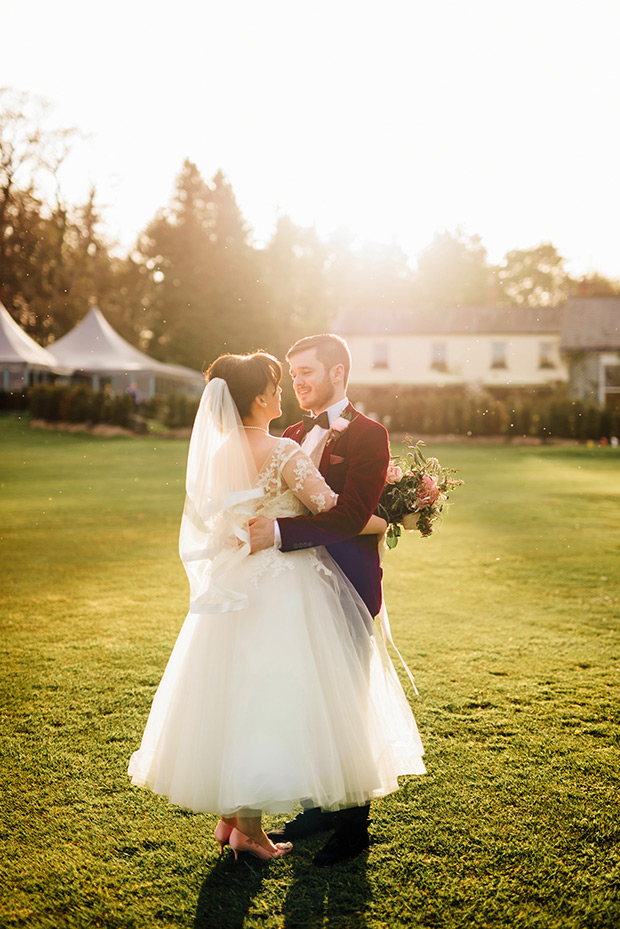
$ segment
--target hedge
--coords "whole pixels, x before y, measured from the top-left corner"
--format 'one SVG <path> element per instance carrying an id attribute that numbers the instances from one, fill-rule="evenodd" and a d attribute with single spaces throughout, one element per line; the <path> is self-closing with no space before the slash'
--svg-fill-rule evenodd
<path id="1" fill-rule="evenodd" d="M 355 388 L 351 390 L 352 399 L 396 433 L 408 433 L 413 436 L 422 435 L 502 436 L 508 439 L 512 436 L 552 437 L 599 441 L 620 435 L 620 410 L 605 409 L 570 398 L 564 390 L 542 393 L 524 391 L 504 396 L 494 396 L 486 392 L 452 388 L 405 388 L 393 386 L 377 388 Z M 142 402 L 138 411 L 130 394 L 95 391 L 86 386 L 65 386 L 41 384 L 32 387 L 18 403 L 25 404 L 33 418 L 54 422 L 107 423 L 140 430 L 149 419 L 158 421 L 168 428 L 189 428 L 193 423 L 199 400 L 182 394 L 172 394 Z M 9 395 L 0 395 L 0 409 L 10 409 Z M 283 419 L 293 421 L 297 413 L 292 407 L 286 409 Z"/>
<path id="2" fill-rule="evenodd" d="M 24 391 L 0 391 L 0 412 L 9 411 L 23 411 L 27 410 L 29 406 L 27 393 Z"/>
<path id="3" fill-rule="evenodd" d="M 33 418 L 51 422 L 90 423 L 107 423 L 127 428 L 131 427 L 135 411 L 135 402 L 129 394 L 123 393 L 114 394 L 106 391 L 94 391 L 86 385 L 64 386 L 40 384 L 33 387 L 28 391 L 29 411 Z"/>
<path id="4" fill-rule="evenodd" d="M 145 419 L 157 419 L 169 428 L 192 426 L 199 399 L 175 394 L 143 402 L 137 409 L 133 397 L 127 393 L 113 393 L 109 391 L 95 391 L 85 385 L 70 386 L 41 384 L 31 387 L 27 394 L 29 412 L 33 418 L 51 422 L 87 423 L 92 424 L 104 423 L 139 430 Z"/>
<path id="5" fill-rule="evenodd" d="M 551 392 L 521 391 L 503 396 L 495 396 L 487 392 L 460 388 L 405 388 L 394 386 L 374 388 L 356 388 L 351 391 L 355 402 L 362 404 L 365 411 L 379 419 L 393 431 L 424 435 L 502 436 L 571 438 L 582 440 L 620 437 L 620 410 L 605 409 L 570 398 L 564 389 Z"/>

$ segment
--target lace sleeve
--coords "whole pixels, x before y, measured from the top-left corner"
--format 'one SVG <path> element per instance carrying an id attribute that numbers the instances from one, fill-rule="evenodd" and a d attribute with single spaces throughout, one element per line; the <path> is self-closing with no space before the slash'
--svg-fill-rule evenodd
<path id="1" fill-rule="evenodd" d="M 314 515 L 331 509 L 337 502 L 338 496 L 328 485 L 312 461 L 299 447 L 295 453 L 288 458 L 281 470 L 282 477 L 287 486 L 304 504 Z"/>

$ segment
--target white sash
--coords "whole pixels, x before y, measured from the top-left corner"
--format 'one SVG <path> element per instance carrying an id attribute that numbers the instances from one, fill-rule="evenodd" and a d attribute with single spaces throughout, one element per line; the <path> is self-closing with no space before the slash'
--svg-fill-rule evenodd
<path id="1" fill-rule="evenodd" d="M 387 642 L 389 641 L 399 658 L 401 663 L 407 674 L 413 687 L 415 694 L 419 695 L 413 676 L 410 670 L 394 642 L 392 634 L 388 615 L 384 600 L 382 597 L 382 605 L 378 617 L 382 631 L 384 643 L 387 649 Z"/>

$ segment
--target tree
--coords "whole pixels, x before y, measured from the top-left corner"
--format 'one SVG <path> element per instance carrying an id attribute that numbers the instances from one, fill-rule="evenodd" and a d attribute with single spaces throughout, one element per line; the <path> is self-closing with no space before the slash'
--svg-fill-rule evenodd
<path id="1" fill-rule="evenodd" d="M 5 272 L 3 280 L 4 300 L 21 326 L 44 346 L 64 334 L 80 320 L 94 300 L 104 309 L 114 287 L 113 268 L 107 245 L 97 230 L 101 220 L 95 203 L 95 190 L 91 191 L 88 201 L 82 207 L 68 208 L 59 202 L 52 208 L 46 206 L 30 192 L 15 189 L 5 215 L 7 219 L 4 246 Z"/>
<path id="2" fill-rule="evenodd" d="M 42 99 L 6 89 L 0 90 L 0 296 L 26 331 L 43 344 L 47 344 L 70 329 L 84 314 L 93 300 L 103 304 L 113 287 L 111 262 L 107 244 L 99 231 L 101 220 L 93 187 L 86 204 L 73 209 L 64 203 L 56 179 L 56 172 L 68 153 L 75 129 L 46 128 L 49 107 Z M 40 192 L 46 178 L 55 185 L 55 200 L 48 204 Z"/>
<path id="3" fill-rule="evenodd" d="M 12 251 L 9 240 L 13 231 L 11 209 L 21 194 L 34 199 L 37 192 L 37 185 L 43 174 L 55 179 L 58 169 L 69 152 L 71 139 L 75 134 L 75 129 L 49 129 L 45 127 L 45 119 L 49 110 L 49 104 L 37 97 L 5 88 L 0 88 L 0 299 L 5 297 L 4 282 L 7 271 L 7 253 Z"/>
<path id="4" fill-rule="evenodd" d="M 269 243 L 260 256 L 262 270 L 261 279 L 265 284 L 268 302 L 266 308 L 269 327 L 273 333 L 273 342 L 266 345 L 281 358 L 293 342 L 309 332 L 320 332 L 330 327 L 331 319 L 325 273 L 327 250 L 318 237 L 314 229 L 296 226 L 286 215 L 278 219 L 275 231 Z"/>
<path id="5" fill-rule="evenodd" d="M 423 250 L 418 259 L 418 267 L 415 283 L 417 298 L 422 303 L 436 307 L 445 307 L 463 305 L 468 306 L 484 304 L 487 298 L 487 290 L 489 275 L 489 267 L 487 263 L 487 251 L 478 235 L 468 236 L 460 227 L 453 233 L 447 231 L 436 233 L 431 243 Z"/>
<path id="6" fill-rule="evenodd" d="M 159 358 L 202 368 L 223 351 L 244 351 L 269 342 L 273 335 L 268 324 L 265 292 L 261 284 L 259 259 L 248 241 L 249 233 L 229 183 L 220 171 L 208 185 L 193 162 L 186 160 L 178 177 L 170 207 L 159 212 L 140 237 L 137 250 L 137 261 L 142 264 L 144 317 L 143 336 L 149 350 Z"/>
<path id="7" fill-rule="evenodd" d="M 413 273 L 403 250 L 396 244 L 386 245 L 368 242 L 353 250 L 350 238 L 342 232 L 328 239 L 327 282 L 331 303 L 336 310 L 341 308 L 370 307 L 377 310 L 410 303 L 413 283 Z"/>
<path id="8" fill-rule="evenodd" d="M 261 265 L 259 255 L 249 242 L 249 229 L 238 206 L 232 187 L 220 170 L 211 180 L 209 206 L 209 250 L 208 254 L 209 288 L 208 295 L 210 312 L 216 319 L 216 332 L 212 332 L 209 360 L 221 351 L 243 352 L 274 344 L 276 330 L 267 304 L 268 292 L 261 278 Z"/>
<path id="9" fill-rule="evenodd" d="M 505 305 L 528 306 L 553 306 L 565 301 L 571 287 L 571 280 L 564 267 L 564 260 L 551 243 L 544 243 L 531 249 L 517 249 L 509 251 L 504 258 L 497 275 L 500 289 L 500 302 Z"/>
<path id="10" fill-rule="evenodd" d="M 610 280 L 601 275 L 597 272 L 593 272 L 578 279 L 571 282 L 571 295 L 583 297 L 617 296 L 620 295 L 620 282 Z"/>
<path id="11" fill-rule="evenodd" d="M 206 259 L 209 241 L 207 226 L 208 208 L 208 188 L 195 165 L 186 160 L 177 179 L 170 207 L 159 211 L 138 239 L 136 254 L 143 279 L 143 302 L 147 311 L 142 331 L 151 353 L 164 360 L 182 361 L 199 366 L 204 362 L 205 345 L 202 336 L 205 327 L 200 324 L 204 309 L 203 303 L 208 283 Z M 203 357 L 196 357 L 195 349 Z"/>

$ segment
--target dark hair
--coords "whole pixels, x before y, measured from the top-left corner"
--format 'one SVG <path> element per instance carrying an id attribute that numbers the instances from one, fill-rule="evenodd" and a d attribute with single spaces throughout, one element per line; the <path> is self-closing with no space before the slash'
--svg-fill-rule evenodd
<path id="1" fill-rule="evenodd" d="M 276 358 L 265 352 L 259 351 L 243 355 L 225 354 L 220 356 L 211 364 L 206 373 L 207 382 L 218 377 L 226 381 L 241 418 L 248 416 L 251 410 L 252 403 L 256 397 L 264 392 L 270 382 L 275 389 L 279 385 L 282 375 L 281 364 Z"/>
<path id="2" fill-rule="evenodd" d="M 287 362 L 295 354 L 312 348 L 316 349 L 316 357 L 325 367 L 326 371 L 330 371 L 335 365 L 343 364 L 345 374 L 344 381 L 346 390 L 351 367 L 351 355 L 347 344 L 344 339 L 334 334 L 325 333 L 303 338 L 294 343 L 288 351 L 286 356 Z"/>

